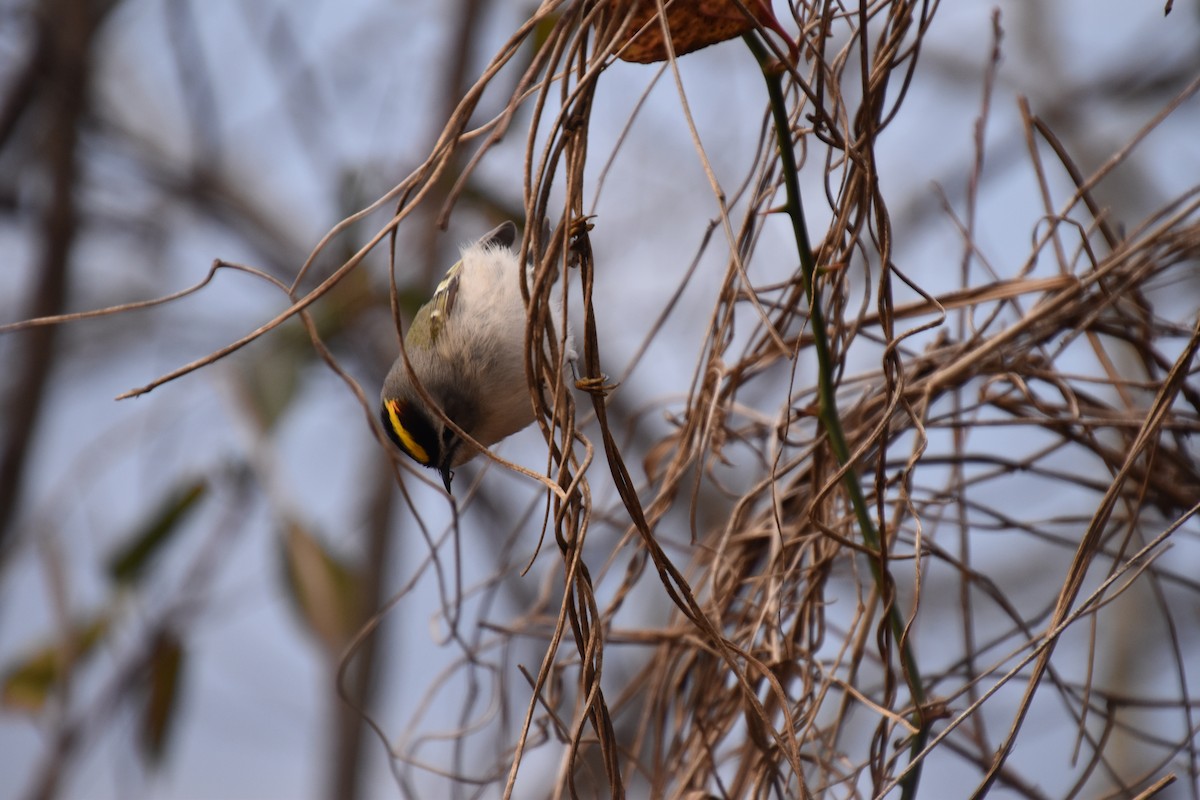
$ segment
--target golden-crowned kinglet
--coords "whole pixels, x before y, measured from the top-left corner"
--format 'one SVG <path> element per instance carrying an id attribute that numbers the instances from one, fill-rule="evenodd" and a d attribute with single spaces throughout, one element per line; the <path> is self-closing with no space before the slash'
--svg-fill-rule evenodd
<path id="1" fill-rule="evenodd" d="M 507 221 L 461 251 L 461 260 L 452 266 L 430 300 L 419 309 L 403 341 L 412 374 L 445 415 L 485 448 L 528 426 L 535 418 L 525 376 L 526 306 L 519 287 L 522 265 L 514 248 L 517 231 L 514 224 Z M 447 491 L 451 489 L 452 469 L 473 458 L 479 452 L 444 422 L 440 414 L 426 406 L 416 389 L 402 354 L 389 370 L 381 394 L 381 418 L 387 435 L 408 457 L 440 473 Z"/>

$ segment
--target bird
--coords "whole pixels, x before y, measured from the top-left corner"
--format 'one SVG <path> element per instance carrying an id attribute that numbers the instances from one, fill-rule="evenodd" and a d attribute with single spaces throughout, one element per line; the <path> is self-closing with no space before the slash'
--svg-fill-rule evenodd
<path id="1" fill-rule="evenodd" d="M 404 338 L 404 351 L 396 358 L 383 383 L 380 400 L 381 422 L 388 437 L 407 457 L 439 473 L 448 494 L 455 468 L 477 456 L 481 450 L 446 424 L 444 416 L 428 406 L 415 384 L 419 384 L 441 412 L 482 447 L 488 447 L 527 427 L 536 418 L 525 375 L 526 306 L 520 287 L 521 262 L 516 248 L 518 228 L 509 220 L 460 250 L 461 259 L 450 268 L 428 302 L 419 308 Z"/>

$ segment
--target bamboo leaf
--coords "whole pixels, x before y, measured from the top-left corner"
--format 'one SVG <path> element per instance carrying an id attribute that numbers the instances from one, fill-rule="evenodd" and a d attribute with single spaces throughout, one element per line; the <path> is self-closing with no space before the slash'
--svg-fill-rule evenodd
<path id="1" fill-rule="evenodd" d="M 292 325 L 282 327 L 281 333 L 285 334 L 272 350 L 242 364 L 239 370 L 245 395 L 263 428 L 268 431 L 280 420 L 293 401 L 300 386 L 301 370 L 307 359 L 307 352 L 301 352 L 300 347 L 308 347 L 307 340 L 300 340 L 304 332 Z"/>
<path id="2" fill-rule="evenodd" d="M 119 584 L 135 584 L 146 571 L 152 561 L 180 528 L 182 523 L 207 491 L 208 485 L 206 479 L 198 479 L 174 488 L 170 493 L 129 539 L 127 543 L 110 558 L 107 567 L 110 577 Z"/>
<path id="3" fill-rule="evenodd" d="M 102 614 L 74 625 L 66 642 L 57 641 L 39 646 L 7 668 L 0 684 L 0 705 L 9 710 L 35 715 L 41 713 L 50 697 L 59 689 L 66 675 L 85 660 L 108 632 L 108 617 Z"/>
<path id="4" fill-rule="evenodd" d="M 296 522 L 290 522 L 284 541 L 284 561 L 289 593 L 306 626 L 313 632 L 324 647 L 334 654 L 339 653 L 361 625 L 361 595 L 357 571 L 327 551 L 317 539 Z"/>
<path id="5" fill-rule="evenodd" d="M 182 643 L 174 634 L 164 633 L 158 637 L 150 659 L 148 679 L 143 696 L 139 733 L 139 742 L 144 760 L 153 767 L 161 764 L 165 747 L 177 717 L 179 690 L 182 681 L 185 653 Z"/>

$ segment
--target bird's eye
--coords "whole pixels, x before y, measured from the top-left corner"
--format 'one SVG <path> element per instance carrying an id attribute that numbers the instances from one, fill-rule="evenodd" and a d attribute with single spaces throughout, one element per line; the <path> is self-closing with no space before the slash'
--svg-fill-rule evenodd
<path id="1" fill-rule="evenodd" d="M 442 434 L 441 436 L 443 444 L 449 444 L 455 437 L 454 430 L 447 426 L 448 427 L 443 428 Z"/>

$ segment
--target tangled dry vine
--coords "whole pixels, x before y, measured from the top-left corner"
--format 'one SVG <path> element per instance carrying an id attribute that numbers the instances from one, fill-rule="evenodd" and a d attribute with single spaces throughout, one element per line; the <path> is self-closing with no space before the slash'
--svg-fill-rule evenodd
<path id="1" fill-rule="evenodd" d="M 1200 797 L 1194 665 L 1200 471 L 1192 438 L 1200 429 L 1200 318 L 1190 297 L 1200 256 L 1200 183 L 1133 219 L 1117 219 L 1099 192 L 1200 89 L 1200 79 L 1187 84 L 1098 166 L 1082 167 L 1049 120 L 1019 100 L 1020 157 L 1041 202 L 1021 260 L 993 264 L 979 236 L 989 123 L 1002 55 L 1002 23 L 993 17 L 993 51 L 981 56 L 978 124 L 964 198 L 937 209 L 958 233 L 961 246 L 924 271 L 898 257 L 899 214 L 880 177 L 879 142 L 903 112 L 939 2 L 872 0 L 856 4 L 705 0 L 691 5 L 728 21 L 745 70 L 761 75 L 761 115 L 729 122 L 759 133 L 750 164 L 734 183 L 715 166 L 691 113 L 676 36 L 649 0 L 547 0 L 501 47 L 457 105 L 425 160 L 386 194 L 332 228 L 289 283 L 261 269 L 219 262 L 196 287 L 158 300 L 10 324 L 1 333 L 126 312 L 199 292 L 224 268 L 255 274 L 288 298 L 285 308 L 247 336 L 121 396 L 135 397 L 220 360 L 298 317 L 319 357 L 342 379 L 385 451 L 373 398 L 325 345 L 312 311 L 374 255 L 388 253 L 395 330 L 407 324 L 397 283 L 399 230 L 425 220 L 444 227 L 480 168 L 525 120 L 522 211 L 528 224 L 521 250 L 537 266 L 528 282 L 527 375 L 548 455 L 541 471 L 487 455 L 541 490 L 516 526 L 530 563 L 554 555 L 552 575 L 513 619 L 465 628 L 458 603 L 487 591 L 444 577 L 440 547 L 466 516 L 490 519 L 486 499 L 468 491 L 440 537 L 408 490 L 418 476 L 399 458 L 391 466 L 430 554 L 420 570 L 436 573 L 450 643 L 461 655 L 434 685 L 467 685 L 451 731 L 428 732 L 429 699 L 400 733 L 370 709 L 359 710 L 384 743 L 399 786 L 419 796 L 417 773 L 442 777 L 461 791 L 521 796 L 523 775 L 553 775 L 545 796 L 754 797 L 914 797 L 951 786 L 978 798 L 999 787 L 1016 796 L 1149 797 L 1176 781 Z M 596 202 L 623 141 L 592 152 L 598 94 L 619 59 L 640 53 L 654 33 L 666 57 L 656 80 L 671 83 L 715 209 L 690 261 L 653 266 L 666 277 L 638 287 L 660 313 L 627 363 L 614 363 L 597 319 L 608 271 L 599 246 L 613 232 Z M 702 261 L 721 265 L 687 386 L 651 406 L 665 421 L 650 438 L 620 388 L 658 337 Z M 413 590 L 408 584 L 362 630 L 341 661 L 344 679 L 381 623 Z M 391 217 L 325 274 L 319 263 L 386 209 Z M 1048 724 L 1067 753 L 1031 754 Z M 505 98 L 496 115 L 479 123 L 484 96 Z M 453 743 L 445 761 L 425 757 L 433 740 Z M 477 733 L 487 729 L 489 761 L 477 762 Z M 516 650 L 532 641 L 540 660 L 531 668 Z M 1045 773 L 1066 776 L 1060 792 L 1039 785 Z M 578 361 L 570 362 L 565 330 L 577 330 Z M 1148 665 L 1140 676 L 1127 662 L 1132 648 Z M 519 570 L 499 570 L 493 580 L 520 580 Z M 553 292 L 570 293 L 555 319 Z M 785 258 L 764 243 L 786 240 Z"/>

